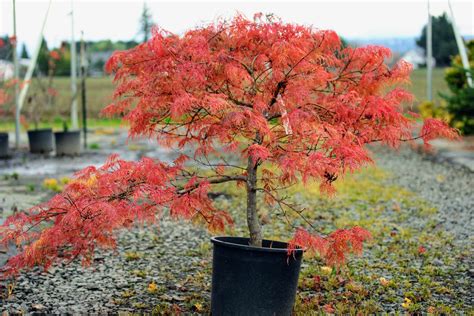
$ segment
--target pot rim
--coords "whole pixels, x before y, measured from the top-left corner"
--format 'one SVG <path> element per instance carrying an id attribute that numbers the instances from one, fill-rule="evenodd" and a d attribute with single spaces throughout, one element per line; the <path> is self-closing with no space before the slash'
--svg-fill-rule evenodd
<path id="1" fill-rule="evenodd" d="M 257 247 L 245 244 L 233 243 L 229 241 L 220 240 L 223 238 L 233 238 L 241 240 L 244 239 L 250 239 L 247 237 L 221 236 L 214 236 L 210 238 L 212 243 L 228 247 L 241 249 L 249 251 L 265 252 L 278 253 L 288 253 L 288 248 L 279 248 Z M 264 239 L 263 241 L 278 243 L 288 245 L 288 243 L 282 241 L 270 240 Z M 301 253 L 301 254 L 306 250 L 302 248 L 298 248 L 293 251 L 298 254 Z"/>
<path id="2" fill-rule="evenodd" d="M 42 132 L 53 132 L 53 129 L 51 128 L 38 128 L 40 129 L 35 129 L 27 130 L 27 133 Z"/>
<path id="3" fill-rule="evenodd" d="M 70 130 L 66 131 L 60 131 L 54 132 L 55 135 L 60 134 L 80 134 L 81 132 L 81 130 Z"/>

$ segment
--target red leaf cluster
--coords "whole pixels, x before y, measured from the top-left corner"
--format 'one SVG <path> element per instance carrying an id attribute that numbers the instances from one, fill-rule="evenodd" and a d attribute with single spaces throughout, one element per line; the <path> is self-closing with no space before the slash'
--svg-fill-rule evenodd
<path id="1" fill-rule="evenodd" d="M 420 135 L 423 140 L 425 147 L 430 148 L 429 140 L 430 141 L 437 138 L 441 138 L 456 139 L 460 137 L 457 131 L 450 128 L 446 122 L 436 119 L 431 118 L 427 118 L 424 122 L 421 131 Z"/>
<path id="2" fill-rule="evenodd" d="M 361 256 L 363 248 L 363 242 L 371 238 L 371 234 L 366 230 L 356 226 L 349 229 L 339 229 L 324 237 L 322 236 L 311 234 L 307 231 L 301 228 L 297 230 L 293 238 L 289 243 L 288 250 L 289 254 L 293 253 L 295 249 L 302 248 L 310 252 L 319 254 L 322 259 L 329 265 L 334 266 L 339 266 L 344 265 L 347 259 L 347 255 L 353 253 Z"/>
<path id="3" fill-rule="evenodd" d="M 354 48 L 342 46 L 338 37 L 333 31 L 323 31 L 300 25 L 286 24 L 278 20 L 266 21 L 257 15 L 255 20 L 249 20 L 240 15 L 231 21 L 222 21 L 189 31 L 181 37 L 159 29 L 150 41 L 128 51 L 115 53 L 107 64 L 107 69 L 115 73 L 117 102 L 103 110 L 108 115 L 121 114 L 129 121 L 132 135 L 156 136 L 163 144 L 183 146 L 190 143 L 196 146 L 196 153 L 206 155 L 219 152 L 221 146 L 244 155 L 248 152 L 253 159 L 276 164 L 281 171 L 279 179 L 282 183 L 294 183 L 301 176 L 305 179 L 312 178 L 322 182 L 322 189 L 329 192 L 333 190 L 326 174 L 335 175 L 354 170 L 372 161 L 364 145 L 376 141 L 395 147 L 403 141 L 411 139 L 415 120 L 405 115 L 402 105 L 412 100 L 412 95 L 398 86 L 409 81 L 411 66 L 403 60 L 390 69 L 383 61 L 391 54 L 389 49 L 376 46 Z M 433 120 L 423 134 L 423 139 L 428 140 L 440 136 L 453 137 L 454 133 L 446 124 Z M 253 141 L 258 133 L 259 142 Z"/>
<path id="4" fill-rule="evenodd" d="M 49 55 L 51 59 L 52 57 L 52 59 L 57 61 L 58 60 L 61 58 L 60 55 L 60 53 L 56 50 L 54 50 L 50 52 Z"/>
<path id="5" fill-rule="evenodd" d="M 172 166 L 146 158 L 136 162 L 120 160 L 117 156 L 111 156 L 101 168 L 89 167 L 77 173 L 74 179 L 65 188 L 63 192 L 53 197 L 50 201 L 32 208 L 26 213 L 19 213 L 10 217 L 0 228 L 1 243 L 7 245 L 13 242 L 22 248 L 22 252 L 9 260 L 3 271 L 7 274 L 17 273 L 22 268 L 40 265 L 46 267 L 59 258 L 71 260 L 81 255 L 84 263 L 89 264 L 96 247 L 110 248 L 115 246 L 114 230 L 129 227 L 135 222 L 154 222 L 158 214 L 166 207 L 173 218 L 196 219 L 202 218 L 207 224 L 210 230 L 223 230 L 225 225 L 233 224 L 226 212 L 215 209 L 207 195 L 208 185 L 199 182 L 196 190 L 189 190 L 196 185 L 190 182 L 181 190 L 177 190 L 172 180 L 176 180 L 181 169 L 178 163 Z"/>
<path id="6" fill-rule="evenodd" d="M 0 105 L 2 105 L 8 101 L 9 100 L 9 96 L 4 89 L 0 89 Z"/>

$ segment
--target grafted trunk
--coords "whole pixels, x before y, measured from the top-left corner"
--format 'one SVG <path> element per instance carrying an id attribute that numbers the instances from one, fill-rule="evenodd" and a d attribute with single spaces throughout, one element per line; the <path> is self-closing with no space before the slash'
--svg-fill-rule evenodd
<path id="1" fill-rule="evenodd" d="M 261 225 L 258 217 L 257 208 L 257 170 L 258 166 L 253 162 L 251 157 L 248 158 L 247 175 L 247 180 L 246 184 L 247 190 L 247 222 L 250 234 L 250 245 L 258 247 L 262 247 L 262 240 Z"/>

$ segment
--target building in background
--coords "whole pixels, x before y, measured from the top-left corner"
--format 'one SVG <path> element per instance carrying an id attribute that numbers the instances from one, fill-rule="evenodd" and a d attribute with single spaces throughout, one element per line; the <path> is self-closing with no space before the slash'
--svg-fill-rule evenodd
<path id="1" fill-rule="evenodd" d="M 8 60 L 0 59 L 0 82 L 9 80 L 14 78 L 14 67 L 13 62 L 12 62 Z M 30 62 L 30 59 L 24 58 L 20 58 L 19 61 L 20 70 L 20 74 L 24 74 Z"/>
<path id="2" fill-rule="evenodd" d="M 420 68 L 425 66 L 427 60 L 424 51 L 420 48 L 416 48 L 412 49 L 405 53 L 402 57 L 402 59 L 411 64 L 412 64 L 413 68 L 416 69 Z M 434 67 L 436 65 L 436 61 L 433 57 L 432 59 L 432 63 Z"/>

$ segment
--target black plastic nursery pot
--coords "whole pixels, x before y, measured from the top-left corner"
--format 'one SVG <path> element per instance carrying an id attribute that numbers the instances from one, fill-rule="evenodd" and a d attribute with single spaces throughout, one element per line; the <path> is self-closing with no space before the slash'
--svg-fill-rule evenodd
<path id="1" fill-rule="evenodd" d="M 0 133 L 0 158 L 4 158 L 8 157 L 9 141 L 9 134 L 7 133 Z"/>
<path id="2" fill-rule="evenodd" d="M 54 132 L 55 139 L 56 153 L 57 156 L 72 156 L 79 155 L 81 150 L 81 145 L 80 138 L 81 134 L 80 131 L 69 131 L 65 132 Z"/>
<path id="3" fill-rule="evenodd" d="M 288 255 L 287 243 L 268 240 L 263 240 L 263 248 L 249 246 L 249 238 L 237 237 L 214 237 L 210 239 L 214 245 L 213 256 L 212 288 L 211 299 L 211 310 L 213 316 L 226 315 L 245 315 L 250 316 L 257 315 L 261 316 L 270 315 L 291 315 L 295 299 L 303 251 L 299 248 L 292 255 Z"/>
<path id="4" fill-rule="evenodd" d="M 53 151 L 53 134 L 52 129 L 39 129 L 33 130 L 28 131 L 29 147 L 31 153 L 40 153 L 44 154 Z"/>

